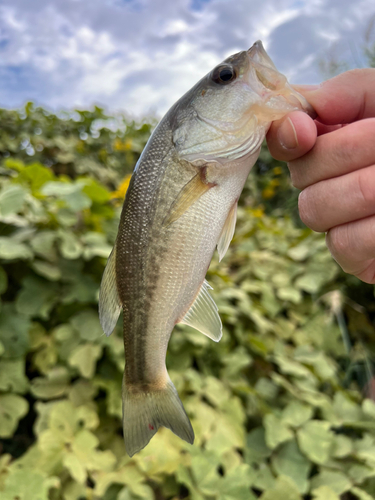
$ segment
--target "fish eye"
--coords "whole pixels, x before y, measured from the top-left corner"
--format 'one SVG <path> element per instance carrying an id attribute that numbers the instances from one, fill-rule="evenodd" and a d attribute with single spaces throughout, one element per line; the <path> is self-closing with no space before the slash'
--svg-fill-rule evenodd
<path id="1" fill-rule="evenodd" d="M 223 85 L 225 85 L 231 82 L 236 79 L 237 75 L 235 69 L 231 66 L 228 65 L 224 66 L 220 66 L 216 68 L 215 69 L 212 74 L 212 80 L 216 83 Z"/>

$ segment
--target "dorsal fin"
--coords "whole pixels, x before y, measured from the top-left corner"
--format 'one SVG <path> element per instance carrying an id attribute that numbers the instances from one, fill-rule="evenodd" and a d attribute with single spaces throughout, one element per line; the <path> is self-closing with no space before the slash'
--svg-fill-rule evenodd
<path id="1" fill-rule="evenodd" d="M 222 325 L 220 317 L 218 313 L 218 309 L 214 301 L 209 292 L 212 288 L 205 279 L 195 300 L 189 310 L 180 322 L 181 323 L 191 326 L 207 336 L 216 342 L 220 341 L 222 334 Z"/>
<path id="2" fill-rule="evenodd" d="M 217 245 L 217 249 L 219 254 L 219 261 L 221 261 L 227 251 L 234 234 L 237 216 L 237 200 L 233 205 L 228 215 L 221 232 L 219 238 Z"/>
<path id="3" fill-rule="evenodd" d="M 115 328 L 121 309 L 121 304 L 117 288 L 115 268 L 116 258 L 116 243 L 108 259 L 106 267 L 103 274 L 99 295 L 99 317 L 101 325 L 106 336 L 109 336 Z"/>

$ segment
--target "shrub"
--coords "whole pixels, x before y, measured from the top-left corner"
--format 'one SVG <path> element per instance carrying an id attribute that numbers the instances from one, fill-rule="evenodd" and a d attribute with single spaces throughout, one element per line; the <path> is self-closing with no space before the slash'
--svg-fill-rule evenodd
<path id="1" fill-rule="evenodd" d="M 169 345 L 166 364 L 195 429 L 196 441 L 192 447 L 162 428 L 144 450 L 131 459 L 125 455 L 121 425 L 121 386 L 124 358 L 120 323 L 109 339 L 102 334 L 97 315 L 98 290 L 105 263 L 115 239 L 121 205 L 130 172 L 148 136 L 152 125 L 128 123 L 124 117 L 111 120 L 99 109 L 59 117 L 29 104 L 23 112 L 1 110 L 0 152 L 2 156 L 0 184 L 0 436 L 3 442 L 0 463 L 0 493 L 3 500 L 86 499 L 120 500 L 155 499 L 229 500 L 368 499 L 375 497 L 375 410 L 371 355 L 375 338 L 373 288 L 343 274 L 329 255 L 323 238 L 295 222 L 295 207 L 288 201 L 295 196 L 282 167 L 264 151 L 254 173 L 249 179 L 240 204 L 236 234 L 225 259 L 220 263 L 215 255 L 207 276 L 223 320 L 224 336 L 218 345 L 188 327 L 177 326 Z"/>

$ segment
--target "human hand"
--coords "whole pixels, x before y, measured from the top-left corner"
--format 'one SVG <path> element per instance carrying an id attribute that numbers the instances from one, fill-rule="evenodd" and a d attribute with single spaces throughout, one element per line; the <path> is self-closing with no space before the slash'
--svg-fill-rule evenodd
<path id="1" fill-rule="evenodd" d="M 304 113 L 297 111 L 290 113 L 281 120 L 273 123 L 267 135 L 267 141 L 271 154 L 277 159 L 288 162 L 293 185 L 301 190 L 298 203 L 301 220 L 312 229 L 319 232 L 326 232 L 326 243 L 334 258 L 345 271 L 356 276 L 367 283 L 375 283 L 375 68 L 349 71 L 325 82 L 318 89 L 307 86 L 295 86 L 306 98 L 317 112 L 318 118 L 314 121 Z"/>

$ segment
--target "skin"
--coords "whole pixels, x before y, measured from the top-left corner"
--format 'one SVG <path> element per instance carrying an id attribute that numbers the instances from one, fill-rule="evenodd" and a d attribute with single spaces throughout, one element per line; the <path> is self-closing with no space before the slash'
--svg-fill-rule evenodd
<path id="1" fill-rule="evenodd" d="M 363 281 L 371 284 L 375 284 L 375 79 L 375 69 L 363 69 L 349 71 L 327 81 L 317 87 L 305 86 L 295 86 L 296 90 L 303 94 L 317 112 L 318 118 L 314 121 L 304 113 L 297 111 L 291 112 L 282 119 L 273 123 L 267 135 L 267 141 L 271 153 L 276 159 L 288 162 L 293 185 L 301 191 L 299 198 L 299 209 L 301 220 L 314 231 L 326 233 L 326 243 L 332 255 L 345 272 L 356 276 Z"/>

